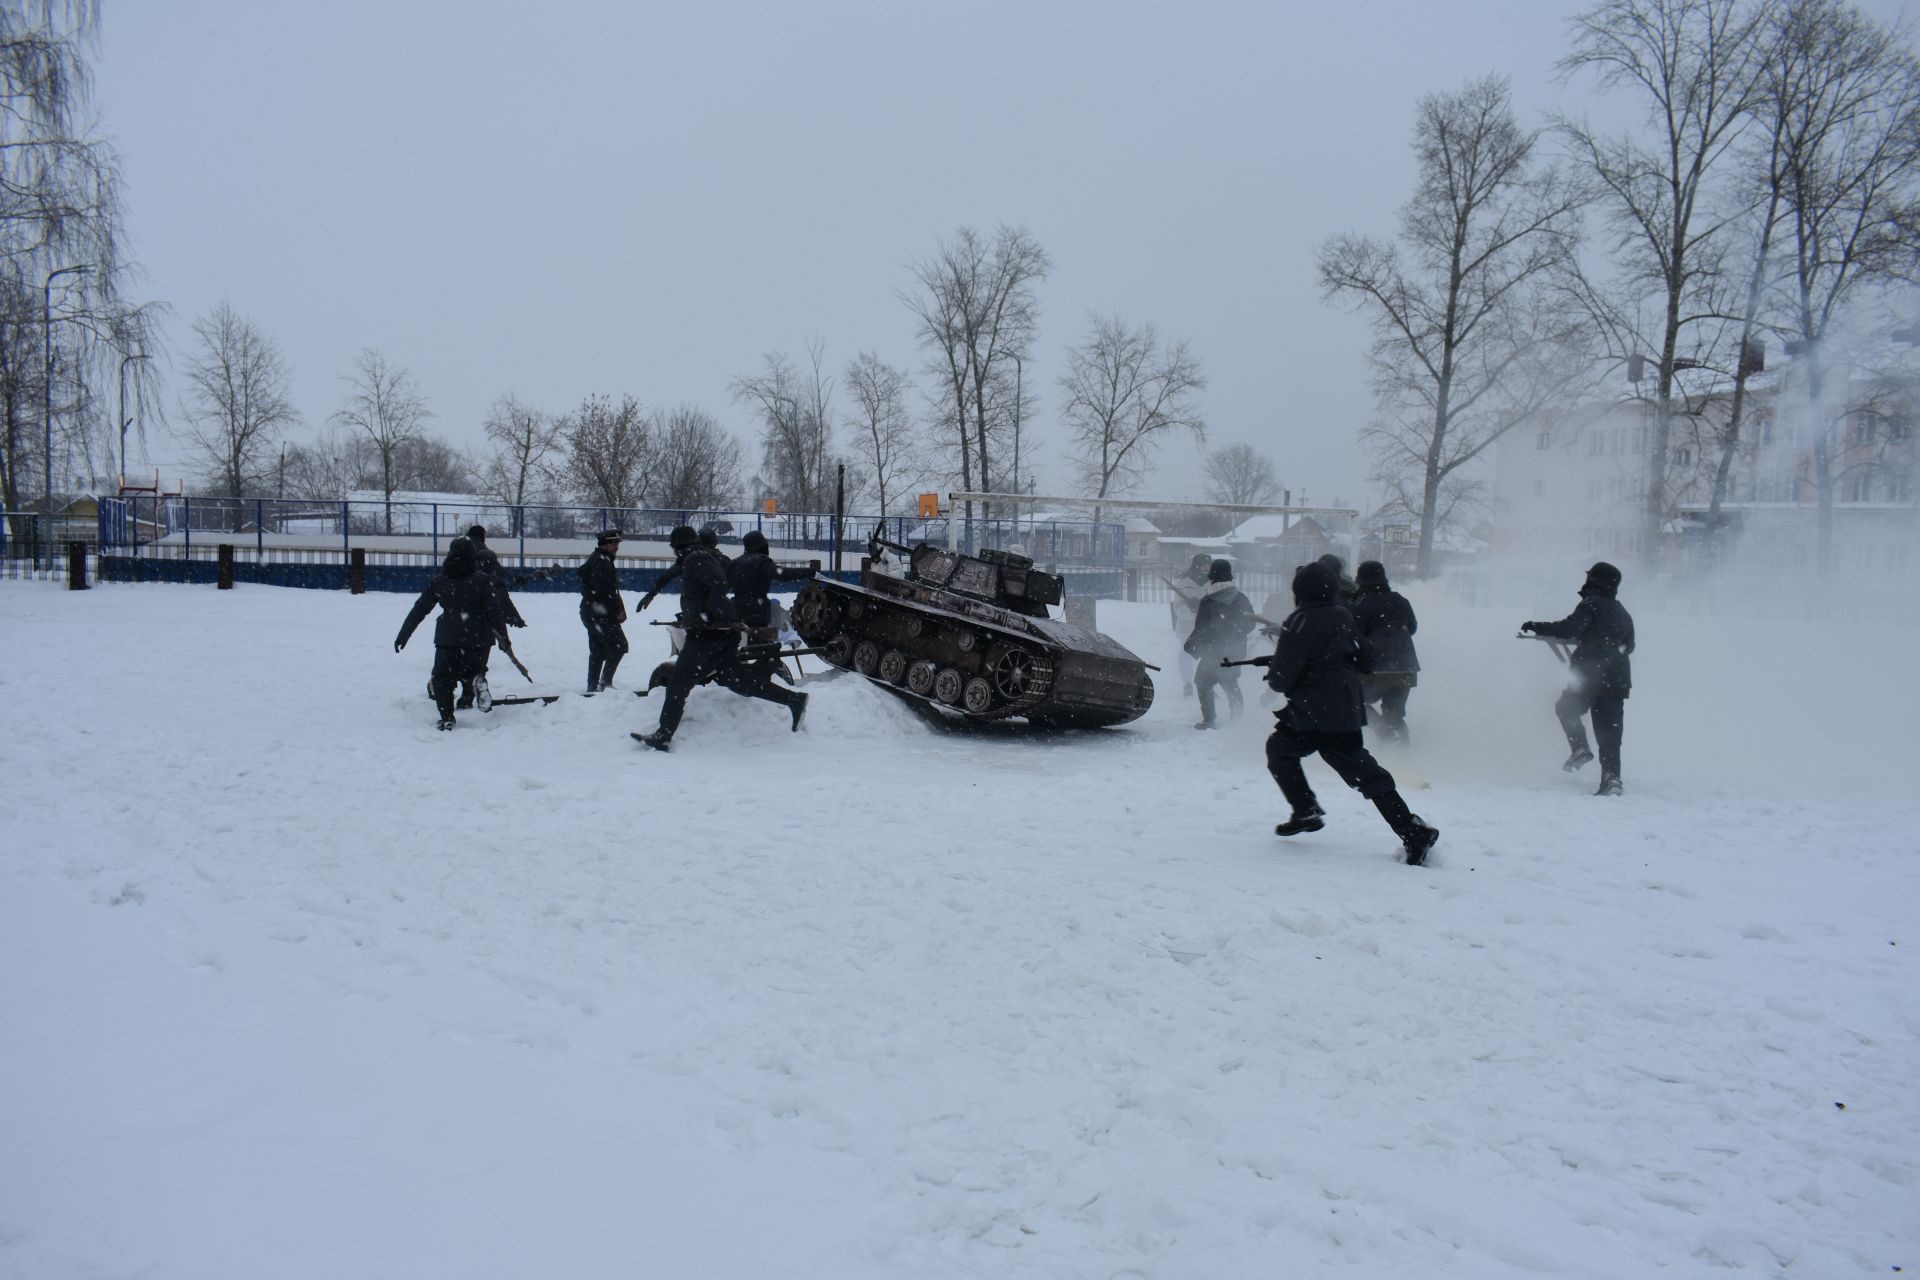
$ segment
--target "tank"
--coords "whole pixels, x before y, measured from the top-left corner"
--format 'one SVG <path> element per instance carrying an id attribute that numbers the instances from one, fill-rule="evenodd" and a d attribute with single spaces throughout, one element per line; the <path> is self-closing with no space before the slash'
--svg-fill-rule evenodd
<path id="1" fill-rule="evenodd" d="M 876 533 L 869 543 L 869 563 L 857 585 L 824 578 L 811 579 L 796 597 L 789 617 L 798 634 L 831 664 L 878 680 L 904 696 L 922 700 L 974 721 L 996 721 L 1018 716 L 1041 726 L 1099 727 L 1124 724 L 1146 713 L 1154 698 L 1148 665 L 1120 643 L 1101 633 L 1051 617 L 1045 607 L 1062 599 L 1062 579 L 1034 568 L 1026 556 L 991 549 L 970 557 L 924 541 L 910 548 L 882 541 Z M 900 577 L 880 567 L 883 548 L 906 555 L 907 573 Z"/>

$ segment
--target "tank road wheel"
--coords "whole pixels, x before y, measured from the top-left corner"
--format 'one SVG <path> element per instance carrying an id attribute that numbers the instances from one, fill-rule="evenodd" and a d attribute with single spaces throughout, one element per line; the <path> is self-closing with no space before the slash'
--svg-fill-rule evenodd
<path id="1" fill-rule="evenodd" d="M 971 652 L 976 646 L 978 642 L 977 638 L 972 632 L 961 631 L 956 638 L 957 647 L 964 652 Z"/>
<path id="2" fill-rule="evenodd" d="M 870 640 L 862 640 L 853 649 L 851 661 L 853 669 L 863 675 L 870 676 L 874 674 L 880 659 L 880 651 L 878 646 Z"/>
<path id="3" fill-rule="evenodd" d="M 1006 701 L 1016 702 L 1026 695 L 1033 681 L 1034 673 L 1034 656 L 1023 650 L 1010 648 L 1003 651 L 992 660 L 990 669 L 993 691 Z"/>
<path id="4" fill-rule="evenodd" d="M 851 666 L 854 643 L 849 636 L 842 634 L 831 638 L 824 647 L 826 651 L 822 656 L 834 666 L 845 669 Z"/>
<path id="5" fill-rule="evenodd" d="M 975 677 L 966 682 L 963 692 L 963 707 L 969 714 L 979 715 L 986 713 L 994 705 L 994 689 L 985 678 Z"/>
<path id="6" fill-rule="evenodd" d="M 866 612 L 865 602 L 858 600 L 852 600 L 845 605 L 847 617 L 854 619 L 858 619 L 864 616 Z"/>
<path id="7" fill-rule="evenodd" d="M 919 637 L 923 632 L 926 623 L 922 618 L 915 616 L 909 618 L 905 625 L 905 632 L 910 637 Z"/>
<path id="8" fill-rule="evenodd" d="M 880 678 L 890 684 L 898 685 L 903 682 L 909 663 L 908 655 L 902 651 L 896 649 L 888 651 L 880 658 L 877 669 Z"/>
<path id="9" fill-rule="evenodd" d="M 952 705 L 960 701 L 965 681 L 960 672 L 953 668 L 945 668 L 938 671 L 933 682 L 933 693 L 936 700 L 947 705 Z"/>
<path id="10" fill-rule="evenodd" d="M 910 664 L 906 676 L 906 683 L 909 690 L 915 694 L 924 697 L 929 695 L 933 688 L 938 668 L 932 660 L 922 659 Z"/>

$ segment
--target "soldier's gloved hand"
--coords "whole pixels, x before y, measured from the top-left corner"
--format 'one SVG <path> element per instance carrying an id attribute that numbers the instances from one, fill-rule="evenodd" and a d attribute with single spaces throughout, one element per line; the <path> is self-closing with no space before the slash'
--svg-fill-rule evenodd
<path id="1" fill-rule="evenodd" d="M 508 625 L 512 627 L 525 628 L 528 624 L 522 619 L 513 619 L 508 621 Z"/>
<path id="2" fill-rule="evenodd" d="M 1532 633 L 1536 631 L 1538 623 L 1531 621 L 1526 621 L 1521 624 L 1520 631 L 1523 633 Z"/>
<path id="3" fill-rule="evenodd" d="M 397 653 L 402 652 L 405 646 L 405 640 L 399 639 L 394 640 L 394 651 Z"/>

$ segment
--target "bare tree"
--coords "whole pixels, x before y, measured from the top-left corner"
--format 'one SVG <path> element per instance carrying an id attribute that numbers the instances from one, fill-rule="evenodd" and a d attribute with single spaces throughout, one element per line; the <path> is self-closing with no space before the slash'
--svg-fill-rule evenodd
<path id="1" fill-rule="evenodd" d="M 109 143 L 91 135 L 87 122 L 92 73 L 85 53 L 97 36 L 100 6 L 92 0 L 13 0 L 0 6 L 0 506 L 21 508 L 26 477 L 37 461 L 50 487 L 54 456 L 65 457 L 62 474 L 115 472 L 119 430 L 93 391 L 119 371 L 121 354 L 153 354 L 157 347 L 149 327 L 157 306 L 130 307 L 121 296 L 131 266 L 122 256 L 122 214 L 117 157 Z M 140 360 L 128 374 L 136 400 L 151 398 L 157 375 L 153 365 Z M 57 286 L 61 309 L 52 352 L 45 347 L 44 319 Z"/>
<path id="2" fill-rule="evenodd" d="M 1119 495 L 1136 485 L 1152 452 L 1172 433 L 1188 431 L 1196 442 L 1204 442 L 1206 426 L 1193 400 L 1207 385 L 1198 358 L 1191 354 L 1186 340 L 1162 342 L 1152 323 L 1135 326 L 1116 315 L 1090 318 L 1090 333 L 1082 345 L 1067 351 L 1067 372 L 1059 379 L 1065 398 L 1061 413 L 1070 431 L 1080 481 L 1097 499 Z"/>
<path id="3" fill-rule="evenodd" d="M 329 427 L 307 444 L 288 444 L 284 449 L 276 485 L 278 496 L 305 500 L 339 502 L 357 485 L 357 448 L 365 443 L 357 437 Z"/>
<path id="4" fill-rule="evenodd" d="M 432 416 L 406 368 L 394 366 L 377 349 L 367 348 L 361 351 L 352 374 L 342 376 L 350 388 L 346 403 L 332 415 L 332 421 L 361 434 L 372 443 L 378 461 L 380 485 L 385 501 L 384 532 L 392 533 L 392 495 L 404 484 L 404 448 L 419 434 L 423 421 Z"/>
<path id="5" fill-rule="evenodd" d="M 1764 77 L 1764 107 L 1779 123 L 1784 139 L 1783 247 L 1790 255 L 1785 292 L 1786 325 L 1801 349 L 1805 389 L 1812 412 L 1814 480 L 1818 505 L 1817 560 L 1823 570 L 1832 564 L 1834 476 L 1831 435 L 1850 397 L 1827 386 L 1828 372 L 1839 353 L 1825 349 L 1852 298 L 1863 286 L 1900 275 L 1911 261 L 1915 248 L 1903 235 L 1920 200 L 1920 62 L 1898 34 L 1841 0 L 1789 0 L 1778 13 L 1777 40 Z"/>
<path id="6" fill-rule="evenodd" d="M 524 506 L 541 487 L 547 472 L 548 459 L 562 446 L 564 422 L 521 403 L 513 393 L 504 394 L 493 403 L 484 424 L 486 436 L 494 447 L 483 463 L 483 476 L 489 493 L 514 506 Z"/>
<path id="7" fill-rule="evenodd" d="M 809 343 L 810 370 L 802 372 L 784 353 L 766 353 L 762 374 L 735 378 L 730 386 L 734 401 L 752 406 L 761 423 L 762 460 L 760 478 L 787 509 L 818 511 L 831 507 L 833 482 L 830 476 L 831 416 L 831 381 L 823 375 L 824 348 L 817 340 Z"/>
<path id="8" fill-rule="evenodd" d="M 478 487 L 477 478 L 466 456 L 444 437 L 422 431 L 413 435 L 395 451 L 394 472 L 400 488 L 439 493 L 472 494 Z"/>
<path id="9" fill-rule="evenodd" d="M 1368 315 L 1374 333 L 1369 354 L 1377 416 L 1361 434 L 1375 456 L 1375 475 L 1397 492 L 1420 525 L 1416 573 L 1430 573 L 1435 533 L 1450 504 L 1442 495 L 1452 478 L 1561 388 L 1521 374 L 1574 365 L 1540 358 L 1570 342 L 1577 326 L 1569 310 L 1547 304 L 1549 277 L 1569 264 L 1576 236 L 1580 191 L 1553 168 L 1532 168 L 1538 133 L 1521 129 L 1512 115 L 1508 82 L 1490 75 L 1453 92 L 1429 94 L 1417 105 L 1413 147 L 1418 162 L 1415 192 L 1401 211 L 1397 244 L 1344 233 L 1328 239 L 1318 254 L 1318 276 L 1325 297 L 1350 299 Z"/>
<path id="10" fill-rule="evenodd" d="M 1037 331 L 1039 312 L 1035 288 L 1051 272 L 1050 258 L 1025 229 L 1002 225 L 991 243 L 971 228 L 962 227 L 930 257 L 912 265 L 921 293 L 900 295 L 919 321 L 919 341 L 930 355 L 930 371 L 938 380 L 949 407 L 936 417 L 956 433 L 949 442 L 959 460 L 963 488 L 992 490 L 998 441 L 1011 417 L 1007 407 L 1008 365 L 1015 356 L 1025 356 Z"/>
<path id="11" fill-rule="evenodd" d="M 641 506 L 648 491 L 654 455 L 652 430 L 639 403 L 629 394 L 617 406 L 606 396 L 588 397 L 576 412 L 563 420 L 562 429 L 566 447 L 565 476 L 581 499 L 598 507 L 624 511 Z"/>
<path id="12" fill-rule="evenodd" d="M 1271 457 L 1245 443 L 1236 443 L 1210 451 L 1204 460 L 1205 490 L 1210 500 L 1227 505 L 1263 505 L 1271 503 L 1280 490 L 1278 475 Z"/>
<path id="13" fill-rule="evenodd" d="M 225 301 L 192 326 L 199 347 L 187 366 L 188 397 L 180 408 L 188 437 L 206 464 L 213 489 L 224 496 L 244 496 L 263 476 L 265 461 L 279 431 L 301 420 L 289 396 L 289 375 L 275 343 Z"/>
<path id="14" fill-rule="evenodd" d="M 1656 360 L 1648 470 L 1642 519 L 1645 555 L 1653 562 L 1668 513 L 1670 444 L 1674 421 L 1683 407 L 1674 382 L 1686 327 L 1695 321 L 1715 321 L 1714 307 L 1701 302 L 1703 289 L 1720 267 L 1726 223 L 1709 212 L 1704 198 L 1709 177 L 1739 139 L 1757 94 L 1764 7 L 1735 0 L 1602 0 L 1571 20 L 1572 50 L 1559 63 L 1563 76 L 1589 70 L 1606 89 L 1625 89 L 1643 101 L 1651 138 L 1603 138 L 1583 122 L 1561 122 L 1576 157 L 1597 181 L 1614 232 L 1619 265 L 1630 283 L 1652 288 L 1659 300 L 1657 331 L 1645 336 L 1631 329 L 1635 348 L 1619 353 L 1623 360 L 1653 354 Z"/>
<path id="15" fill-rule="evenodd" d="M 653 428 L 656 445 L 652 499 L 658 506 L 680 510 L 730 506 L 737 500 L 741 484 L 741 449 L 739 443 L 712 414 L 692 404 L 682 404 L 657 416 Z"/>
<path id="16" fill-rule="evenodd" d="M 923 473 L 918 456 L 914 424 L 906 402 L 912 383 L 906 372 L 888 364 L 871 352 L 862 352 L 848 363 L 844 376 L 853 404 L 846 421 L 861 467 L 872 480 L 880 516 L 888 515 L 891 502 L 919 481 Z"/>

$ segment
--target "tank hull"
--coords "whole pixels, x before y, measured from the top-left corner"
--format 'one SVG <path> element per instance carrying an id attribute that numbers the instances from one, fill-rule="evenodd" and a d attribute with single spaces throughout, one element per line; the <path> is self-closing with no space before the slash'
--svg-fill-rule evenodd
<path id="1" fill-rule="evenodd" d="M 1153 687 L 1145 662 L 1109 636 L 1051 618 L 1013 610 L 974 596 L 868 570 L 858 585 L 816 578 L 800 592 L 791 609 L 792 625 L 810 647 L 826 649 L 825 660 L 969 719 L 983 722 L 1019 717 L 1038 725 L 1104 728 L 1136 720 L 1152 705 Z"/>

